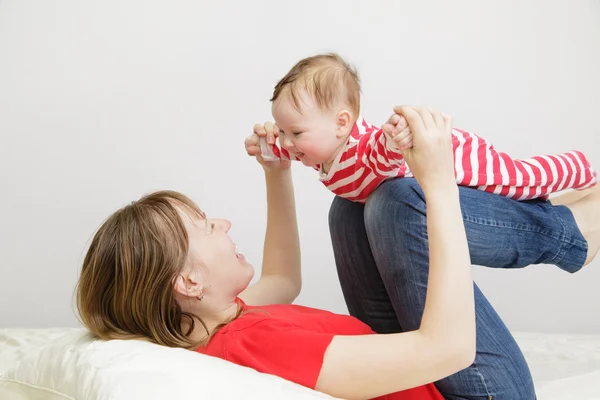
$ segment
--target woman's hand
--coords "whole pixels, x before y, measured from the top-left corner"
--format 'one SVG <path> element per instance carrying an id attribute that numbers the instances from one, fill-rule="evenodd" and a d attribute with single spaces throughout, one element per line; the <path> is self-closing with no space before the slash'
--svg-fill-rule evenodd
<path id="1" fill-rule="evenodd" d="M 402 154 L 415 177 L 424 190 L 429 186 L 450 183 L 455 183 L 454 170 L 454 158 L 452 150 L 452 119 L 438 111 L 423 107 L 396 106 L 393 111 L 407 121 L 407 128 L 412 136 L 412 146 L 402 149 Z"/>
<path id="2" fill-rule="evenodd" d="M 273 146 L 274 143 L 279 134 L 279 130 L 277 126 L 269 121 L 264 124 L 256 124 L 254 127 L 253 134 L 249 136 L 245 139 L 245 147 L 248 155 L 256 158 L 265 171 L 272 171 L 289 169 L 291 165 L 291 161 L 285 160 L 265 161 L 261 155 L 260 141 L 262 137 L 269 146 Z"/>

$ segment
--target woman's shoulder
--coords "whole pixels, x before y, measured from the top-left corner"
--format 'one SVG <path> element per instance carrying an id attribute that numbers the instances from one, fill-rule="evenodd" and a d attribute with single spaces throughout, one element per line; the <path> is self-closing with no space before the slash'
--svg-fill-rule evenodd
<path id="1" fill-rule="evenodd" d="M 238 317 L 226 324 L 216 331 L 205 345 L 200 347 L 197 351 L 201 353 L 218 356 L 222 358 L 226 358 L 227 350 L 231 351 L 232 347 L 236 348 L 248 341 L 256 342 L 267 341 L 267 343 L 274 333 L 284 330 L 295 329 L 299 328 L 296 324 L 285 317 L 287 308 L 282 305 L 251 306 L 241 303 L 242 308 Z"/>
<path id="2" fill-rule="evenodd" d="M 324 311 L 290 305 L 273 305 L 271 306 L 245 306 L 240 316 L 226 325 L 214 334 L 206 346 L 197 351 L 228 360 L 237 364 L 252 368 L 260 372 L 276 375 L 314 389 L 322 365 L 324 353 L 338 330 L 332 329 L 330 333 L 319 327 L 319 315 L 330 315 Z M 299 370 L 298 365 L 304 366 Z"/>
<path id="3" fill-rule="evenodd" d="M 334 313 L 329 311 L 300 305 L 290 304 L 277 304 L 262 306 L 253 306 L 242 303 L 242 313 L 240 317 L 228 324 L 226 332 L 234 332 L 254 328 L 258 330 L 267 329 L 294 329 L 306 330 L 320 333 L 337 334 L 364 334 L 373 333 L 368 326 L 352 316 Z"/>
<path id="4" fill-rule="evenodd" d="M 240 306 L 240 312 L 238 317 L 224 325 L 214 336 L 220 336 L 229 334 L 254 328 L 259 329 L 273 327 L 277 325 L 284 325 L 290 323 L 290 317 L 294 312 L 294 306 L 287 304 L 278 304 L 258 306 L 248 305 L 238 298 L 238 303 Z"/>
<path id="5" fill-rule="evenodd" d="M 266 306 L 264 307 L 248 307 L 243 309 L 239 317 L 225 325 L 220 331 L 221 334 L 246 330 L 255 328 L 256 329 L 270 327 L 281 324 L 282 320 L 279 316 L 279 312 L 278 308 L 270 306 Z"/>

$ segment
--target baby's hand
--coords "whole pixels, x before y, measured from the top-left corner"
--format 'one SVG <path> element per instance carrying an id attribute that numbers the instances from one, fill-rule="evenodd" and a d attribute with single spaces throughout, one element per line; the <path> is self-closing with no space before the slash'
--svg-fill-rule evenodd
<path id="1" fill-rule="evenodd" d="M 289 160 L 281 160 L 273 154 L 269 155 L 265 154 L 268 152 L 272 153 L 271 147 L 279 133 L 278 127 L 269 121 L 264 124 L 256 124 L 253 130 L 253 134 L 247 137 L 244 143 L 247 154 L 256 158 L 258 162 L 262 165 L 265 170 L 287 169 L 291 166 Z"/>
<path id="2" fill-rule="evenodd" d="M 384 132 L 395 144 L 399 150 L 405 150 L 411 148 L 413 144 L 413 137 L 407 122 L 405 118 L 398 114 L 393 114 L 383 126 L 382 128 Z"/>

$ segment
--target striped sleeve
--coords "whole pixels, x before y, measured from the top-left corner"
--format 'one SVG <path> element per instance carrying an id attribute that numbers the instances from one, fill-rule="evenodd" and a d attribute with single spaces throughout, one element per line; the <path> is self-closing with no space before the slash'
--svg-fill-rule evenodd
<path id="1" fill-rule="evenodd" d="M 596 173 L 583 153 L 576 151 L 552 155 L 545 155 L 537 156 L 524 160 L 515 160 L 505 153 L 496 151 L 493 145 L 484 139 L 474 134 L 458 129 L 453 129 L 453 140 L 455 155 L 456 180 L 459 185 L 475 187 L 481 190 L 520 200 L 526 200 L 538 198 L 544 198 L 551 194 L 567 189 L 585 189 L 596 184 L 597 180 Z"/>
<path id="2" fill-rule="evenodd" d="M 275 156 L 282 160 L 298 161 L 300 160 L 296 157 L 290 154 L 286 149 L 282 147 L 280 148 L 277 143 L 277 140 L 272 146 L 272 150 Z"/>
<path id="3" fill-rule="evenodd" d="M 403 156 L 396 146 L 381 129 L 371 129 L 362 134 L 356 148 L 356 159 L 377 176 L 382 177 L 396 177 L 405 175 L 407 167 Z"/>

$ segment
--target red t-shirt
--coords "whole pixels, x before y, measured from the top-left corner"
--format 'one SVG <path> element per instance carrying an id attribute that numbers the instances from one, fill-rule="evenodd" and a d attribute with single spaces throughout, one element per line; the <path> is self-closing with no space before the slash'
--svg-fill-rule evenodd
<path id="1" fill-rule="evenodd" d="M 314 389 L 323 363 L 325 351 L 335 335 L 352 335 L 375 334 L 370 328 L 354 317 L 336 314 L 326 311 L 295 305 L 272 305 L 257 307 L 245 305 L 242 301 L 244 312 L 241 316 L 218 331 L 206 346 L 198 349 L 199 352 L 224 359 L 240 365 L 252 368 L 260 372 L 275 375 L 307 387 Z M 415 388 L 377 398 L 379 400 L 444 400 L 433 384 Z"/>

